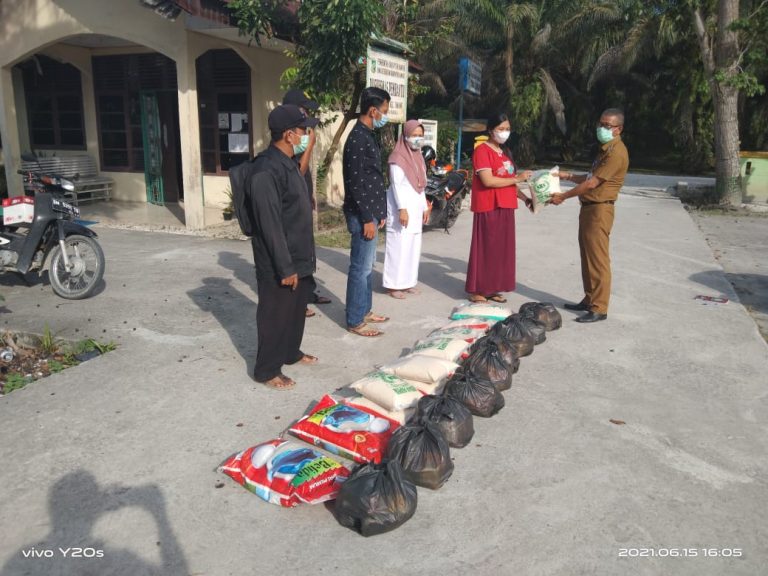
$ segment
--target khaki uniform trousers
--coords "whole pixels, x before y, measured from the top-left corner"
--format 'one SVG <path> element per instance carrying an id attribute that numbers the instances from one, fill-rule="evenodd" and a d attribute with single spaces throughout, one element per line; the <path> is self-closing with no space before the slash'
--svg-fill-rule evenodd
<path id="1" fill-rule="evenodd" d="M 580 248 L 582 277 L 585 296 L 583 302 L 591 304 L 592 311 L 599 314 L 607 314 L 611 289 L 611 272 L 609 248 L 609 241 L 614 219 L 614 205 L 608 203 L 582 204 L 579 217 L 579 244 Z"/>

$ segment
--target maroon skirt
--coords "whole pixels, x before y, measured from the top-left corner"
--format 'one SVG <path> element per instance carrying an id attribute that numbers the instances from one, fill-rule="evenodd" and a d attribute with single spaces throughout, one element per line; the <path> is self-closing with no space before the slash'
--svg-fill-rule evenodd
<path id="1" fill-rule="evenodd" d="M 474 213 L 472 239 L 467 271 L 466 292 L 470 294 L 479 294 L 487 296 L 499 292 L 515 291 L 516 250 L 515 245 L 515 209 L 497 208 L 486 212 Z"/>

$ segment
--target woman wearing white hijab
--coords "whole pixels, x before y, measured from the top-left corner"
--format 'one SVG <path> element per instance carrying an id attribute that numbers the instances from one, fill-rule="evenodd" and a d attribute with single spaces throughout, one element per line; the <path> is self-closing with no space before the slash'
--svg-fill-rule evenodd
<path id="1" fill-rule="evenodd" d="M 408 120 L 404 126 L 403 133 L 388 159 L 390 183 L 387 195 L 386 245 L 383 278 L 383 286 L 393 298 L 404 299 L 406 293 L 417 294 L 418 269 L 421 250 L 422 226 L 429 217 L 428 205 L 424 192 L 427 183 L 426 168 L 421 152 L 421 147 L 423 142 L 424 128 L 417 120 Z"/>

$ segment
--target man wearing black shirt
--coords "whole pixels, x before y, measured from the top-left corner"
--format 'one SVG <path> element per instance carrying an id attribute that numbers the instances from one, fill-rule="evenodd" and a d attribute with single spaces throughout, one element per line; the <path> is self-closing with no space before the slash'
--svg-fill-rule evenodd
<path id="1" fill-rule="evenodd" d="M 312 210 L 304 178 L 292 157 L 306 147 L 308 139 L 307 130 L 317 125 L 318 119 L 308 118 L 297 106 L 283 105 L 276 108 L 269 114 L 268 123 L 271 134 L 271 145 L 253 161 L 253 169 L 246 185 L 246 201 L 254 226 L 252 241 L 256 270 L 259 301 L 257 311 L 258 351 L 253 375 L 255 380 L 275 389 L 285 390 L 295 387 L 295 381 L 282 374 L 283 364 L 317 364 L 317 358 L 303 353 L 300 349 L 303 336 L 306 306 L 312 290 L 315 265 L 315 252 L 312 221 Z"/>
<path id="2" fill-rule="evenodd" d="M 346 296 L 346 320 L 348 331 L 359 335 L 370 337 L 384 334 L 380 330 L 370 327 L 368 323 L 386 322 L 389 318 L 372 313 L 372 271 L 376 253 L 378 230 L 384 226 L 387 214 L 386 189 L 381 162 L 381 152 L 374 135 L 374 129 L 383 127 L 387 123 L 390 95 L 384 90 L 373 86 L 362 90 L 360 106 L 360 115 L 345 144 L 343 155 L 343 172 L 345 195 L 343 207 L 348 229 L 351 235 L 351 251 Z"/>
<path id="3" fill-rule="evenodd" d="M 299 165 L 299 169 L 304 176 L 308 192 L 313 210 L 317 209 L 314 195 L 312 174 L 309 168 L 312 152 L 316 142 L 316 133 L 313 129 L 308 131 L 310 137 L 308 145 L 304 152 L 295 156 L 295 159 Z M 309 98 L 301 89 L 291 89 L 283 96 L 283 105 L 293 105 L 298 106 L 303 113 L 308 116 L 319 108 L 318 102 Z M 322 296 L 317 292 L 315 283 L 309 302 L 316 304 L 326 304 L 332 302 L 329 298 Z M 311 317 L 316 314 L 307 307 L 306 312 L 306 317 Z"/>

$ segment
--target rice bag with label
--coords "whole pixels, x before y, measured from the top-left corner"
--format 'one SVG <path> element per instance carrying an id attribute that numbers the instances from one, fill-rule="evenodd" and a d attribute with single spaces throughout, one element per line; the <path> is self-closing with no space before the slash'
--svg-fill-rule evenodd
<path id="1" fill-rule="evenodd" d="M 393 374 L 380 371 L 374 371 L 354 383 L 350 387 L 388 411 L 398 411 L 414 407 L 422 395 L 415 387 L 401 378 Z"/>
<path id="2" fill-rule="evenodd" d="M 511 308 L 500 304 L 484 303 L 462 303 L 454 309 L 451 315 L 451 320 L 459 320 L 469 318 L 482 318 L 499 321 L 509 316 L 512 312 Z"/>
<path id="3" fill-rule="evenodd" d="M 469 346 L 469 342 L 462 339 L 454 339 L 446 337 L 440 337 L 438 338 L 428 338 L 417 342 L 411 352 L 411 355 L 416 354 L 426 356 L 430 356 L 456 362 L 461 358 L 466 356 L 465 352 Z"/>
<path id="4" fill-rule="evenodd" d="M 455 363 L 451 361 L 427 356 L 415 355 L 410 355 L 385 365 L 380 368 L 381 371 L 394 374 L 404 379 L 410 380 L 414 380 L 431 384 L 439 384 L 451 377 L 459 366 Z"/>
<path id="5" fill-rule="evenodd" d="M 287 507 L 293 507 L 303 503 L 314 504 L 334 499 L 344 481 L 351 472 L 339 462 L 306 445 L 282 439 L 274 439 L 242 451 L 226 460 L 218 469 L 267 502 Z"/>
<path id="6" fill-rule="evenodd" d="M 532 211 L 537 214 L 551 199 L 552 195 L 561 192 L 559 177 L 554 175 L 559 173 L 559 166 L 556 166 L 549 170 L 538 170 L 533 173 L 529 181 L 531 191 Z"/>
<path id="7" fill-rule="evenodd" d="M 405 380 L 418 389 L 423 395 L 432 394 L 437 394 L 441 393 L 445 386 L 446 380 L 436 383 L 429 383 L 421 382 L 414 380 Z"/>
<path id="8" fill-rule="evenodd" d="M 460 339 L 465 341 L 471 343 L 481 337 L 486 333 L 487 329 L 476 329 L 465 327 L 455 327 L 451 328 L 440 328 L 433 331 L 428 335 L 427 339 L 440 338 Z"/>
<path id="9" fill-rule="evenodd" d="M 344 400 L 351 405 L 361 407 L 374 412 L 389 419 L 397 422 L 401 425 L 408 421 L 415 414 L 415 408 L 411 408 L 395 411 L 390 411 L 379 405 L 375 402 L 368 399 L 363 396 L 356 396 Z"/>
<path id="10" fill-rule="evenodd" d="M 498 320 L 485 318 L 471 317 L 453 320 L 438 330 L 442 331 L 447 329 L 458 328 L 476 330 L 486 331 L 494 325 Z"/>
<path id="11" fill-rule="evenodd" d="M 396 421 L 388 418 L 373 410 L 357 405 L 353 405 L 346 401 L 339 401 L 326 394 L 309 414 L 304 416 L 290 427 L 289 431 L 300 439 L 323 448 L 334 454 L 360 462 L 380 462 L 385 455 L 387 444 L 392 433 L 400 424 Z"/>

